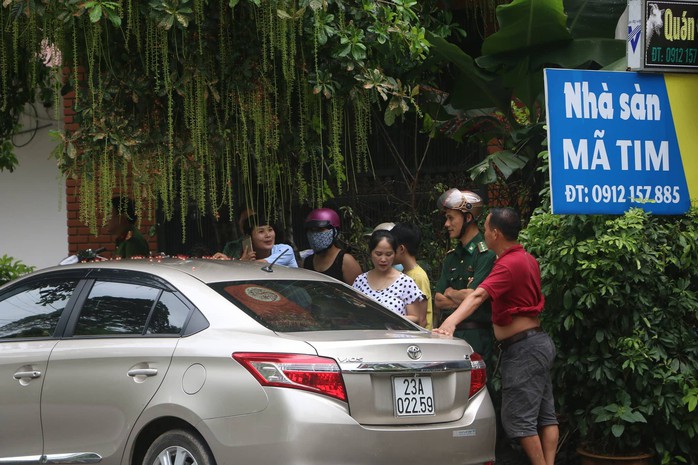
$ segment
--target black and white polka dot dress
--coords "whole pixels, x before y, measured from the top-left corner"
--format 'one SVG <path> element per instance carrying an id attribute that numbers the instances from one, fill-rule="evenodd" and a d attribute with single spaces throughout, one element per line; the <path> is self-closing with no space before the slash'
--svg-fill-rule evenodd
<path id="1" fill-rule="evenodd" d="M 352 286 L 366 295 L 370 298 L 386 307 L 392 311 L 401 315 L 407 315 L 406 306 L 410 304 L 424 300 L 425 297 L 414 281 L 406 275 L 401 273 L 399 277 L 389 286 L 381 290 L 375 290 L 368 285 L 367 273 L 363 273 L 357 277 Z"/>

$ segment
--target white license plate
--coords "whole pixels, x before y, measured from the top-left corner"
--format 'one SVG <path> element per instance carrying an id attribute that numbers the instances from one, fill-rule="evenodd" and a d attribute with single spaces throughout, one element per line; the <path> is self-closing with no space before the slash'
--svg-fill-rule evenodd
<path id="1" fill-rule="evenodd" d="M 393 377 L 394 393 L 394 403 L 396 415 L 401 416 L 432 415 L 435 413 L 435 405 L 431 377 L 425 376 L 419 377 Z"/>

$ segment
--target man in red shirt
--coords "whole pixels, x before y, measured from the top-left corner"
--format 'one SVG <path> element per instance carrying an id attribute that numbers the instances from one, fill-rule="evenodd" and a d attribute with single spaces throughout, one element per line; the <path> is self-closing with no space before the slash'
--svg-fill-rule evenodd
<path id="1" fill-rule="evenodd" d="M 512 208 L 492 209 L 485 222 L 485 241 L 488 248 L 496 253 L 497 259 L 490 274 L 434 332 L 446 335 L 453 335 L 457 325 L 471 314 L 486 300 L 491 299 L 494 335 L 501 350 L 500 361 L 502 384 L 502 424 L 509 438 L 518 439 L 532 465 L 553 465 L 559 434 L 558 424 L 555 413 L 550 372 L 555 355 L 555 348 L 549 336 L 541 330 L 539 316 L 544 306 L 544 298 L 541 291 L 539 265 L 535 258 L 525 251 L 517 241 L 520 225 L 519 215 Z"/>

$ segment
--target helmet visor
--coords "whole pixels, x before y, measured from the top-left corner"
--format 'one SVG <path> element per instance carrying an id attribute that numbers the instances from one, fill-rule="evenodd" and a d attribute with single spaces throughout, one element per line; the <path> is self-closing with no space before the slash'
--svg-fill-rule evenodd
<path id="1" fill-rule="evenodd" d="M 307 220 L 304 225 L 306 229 L 319 228 L 323 228 L 332 229 L 334 228 L 332 224 L 331 224 L 329 220 Z"/>
<path id="2" fill-rule="evenodd" d="M 465 205 L 467 202 L 463 195 L 461 191 L 455 188 L 452 188 L 445 192 L 438 198 L 437 203 L 437 208 L 440 210 L 450 209 L 465 210 Z"/>

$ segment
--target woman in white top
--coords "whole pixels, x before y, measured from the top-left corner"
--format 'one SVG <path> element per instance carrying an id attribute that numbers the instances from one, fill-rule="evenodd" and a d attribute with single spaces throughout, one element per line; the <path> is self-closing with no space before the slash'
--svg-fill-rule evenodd
<path id="1" fill-rule="evenodd" d="M 422 326 L 426 325 L 426 309 L 427 303 L 425 297 L 412 279 L 394 268 L 392 266 L 397 246 L 395 239 L 389 231 L 383 230 L 376 230 L 369 240 L 369 248 L 373 269 L 358 276 L 354 282 L 353 287 L 394 312 L 403 315 L 408 319 Z"/>

